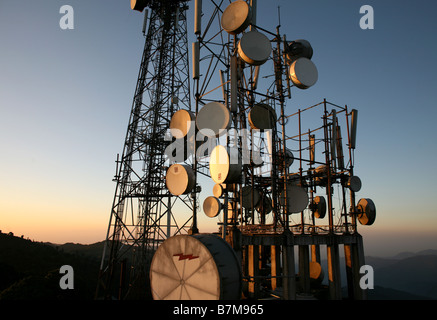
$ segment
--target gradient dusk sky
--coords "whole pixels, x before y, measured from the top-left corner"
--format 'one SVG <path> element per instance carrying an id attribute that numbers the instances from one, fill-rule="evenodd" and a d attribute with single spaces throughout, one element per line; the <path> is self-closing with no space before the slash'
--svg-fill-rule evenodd
<path id="1" fill-rule="evenodd" d="M 91 243 L 103 240 L 106 234 L 115 187 L 114 177 L 116 155 L 122 151 L 144 43 L 142 28 L 143 14 L 131 10 L 129 0 L 38 0 L 0 0 L 0 230 L 37 241 Z M 437 3 L 432 0 L 409 1 L 401 0 L 310 0 L 302 1 L 280 0 L 258 0 L 258 24 L 275 32 L 280 5 L 281 32 L 287 34 L 287 39 L 308 39 L 314 48 L 313 60 L 319 71 L 319 80 L 311 89 L 293 91 L 293 98 L 287 101 L 288 113 L 313 105 L 324 99 L 359 110 L 355 172 L 364 184 L 357 198 L 370 198 L 376 203 L 377 217 L 374 226 L 363 226 L 358 229 L 363 234 L 366 255 L 393 255 L 399 252 L 437 249 L 437 207 L 433 205 L 437 176 L 437 148 L 436 137 L 437 102 L 433 95 L 437 89 L 437 44 L 435 40 Z M 374 30 L 360 29 L 360 7 L 368 4 L 374 8 Z M 74 10 L 74 30 L 61 30 L 59 23 L 63 15 L 59 11 L 62 5 L 70 5 Z M 189 1 L 188 29 L 192 38 L 194 1 Z"/>

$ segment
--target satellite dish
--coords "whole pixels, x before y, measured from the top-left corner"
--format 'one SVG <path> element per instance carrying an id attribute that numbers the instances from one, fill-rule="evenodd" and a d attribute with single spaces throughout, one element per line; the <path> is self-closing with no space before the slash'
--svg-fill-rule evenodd
<path id="1" fill-rule="evenodd" d="M 308 41 L 303 39 L 299 39 L 291 42 L 287 45 L 286 52 L 287 57 L 291 62 L 299 58 L 303 57 L 309 59 L 311 59 L 313 55 L 313 49 L 311 45 Z"/>
<path id="2" fill-rule="evenodd" d="M 243 35 L 238 44 L 238 52 L 242 60 L 251 65 L 261 65 L 267 61 L 270 56 L 272 49 L 271 44 L 268 38 L 263 34 L 259 32 L 254 30 L 246 33 Z"/>
<path id="3" fill-rule="evenodd" d="M 236 300 L 241 298 L 242 273 L 239 260 L 231 246 L 223 239 L 213 234 L 198 234 L 194 235 L 179 235 L 168 238 L 159 246 L 154 255 L 150 267 L 150 284 L 153 300 Z"/>
<path id="4" fill-rule="evenodd" d="M 172 117 L 170 123 L 170 131 L 173 137 L 177 139 L 181 139 L 187 136 L 188 132 L 193 129 L 195 118 L 194 114 L 191 111 L 182 109 L 175 112 Z M 194 135 L 194 130 L 193 133 Z"/>
<path id="5" fill-rule="evenodd" d="M 309 139 L 310 145 L 309 143 L 310 160 L 310 164 L 314 164 L 315 160 L 315 135 L 309 135 Z"/>
<path id="6" fill-rule="evenodd" d="M 286 189 L 287 208 L 288 214 L 297 213 L 301 212 L 307 207 L 309 200 L 307 192 L 303 188 L 287 184 Z M 280 204 L 285 206 L 285 201 L 284 190 L 280 196 Z"/>
<path id="7" fill-rule="evenodd" d="M 241 174 L 241 157 L 240 157 L 237 149 L 229 149 L 229 153 L 224 146 L 218 144 L 212 151 L 210 156 L 209 169 L 211 177 L 216 183 L 229 183 L 238 182 Z"/>
<path id="8" fill-rule="evenodd" d="M 267 130 L 272 129 L 276 126 L 277 118 L 275 110 L 268 104 L 258 103 L 253 106 L 249 112 L 248 116 L 248 120 L 250 125 L 252 129 Z"/>
<path id="9" fill-rule="evenodd" d="M 272 210 L 272 200 L 268 196 L 264 195 L 256 208 L 256 210 L 260 213 L 265 215 L 269 214 Z"/>
<path id="10" fill-rule="evenodd" d="M 331 136 L 331 156 L 334 161 L 335 161 L 336 157 L 336 153 L 337 137 L 337 120 L 336 111 L 334 108 L 332 111 L 332 117 Z"/>
<path id="11" fill-rule="evenodd" d="M 251 209 L 252 207 L 252 202 L 253 204 L 253 208 L 257 207 L 261 199 L 260 193 L 257 189 L 253 189 L 253 187 L 251 186 L 246 186 L 242 188 L 242 207 L 243 207 L 247 209 Z"/>
<path id="12" fill-rule="evenodd" d="M 374 222 L 376 218 L 376 208 L 372 200 L 367 198 L 363 198 L 365 199 L 360 199 L 357 205 L 358 214 L 358 218 L 359 222 L 363 225 L 372 225 Z"/>
<path id="13" fill-rule="evenodd" d="M 192 191 L 194 187 L 195 183 L 195 175 L 191 167 L 187 165 L 183 164 L 174 164 L 167 169 L 166 178 L 166 185 L 168 190 L 174 195 L 179 195 L 186 194 Z"/>
<path id="14" fill-rule="evenodd" d="M 355 192 L 358 192 L 361 188 L 362 184 L 360 178 L 356 176 L 351 176 L 350 178 L 349 176 L 347 183 L 347 187 L 351 190 Z"/>
<path id="15" fill-rule="evenodd" d="M 285 148 L 285 158 L 286 159 L 284 159 L 283 154 L 284 154 L 282 150 L 280 150 L 278 154 L 278 158 L 279 170 L 283 170 L 283 168 L 284 160 L 285 160 L 285 161 L 285 165 L 288 167 L 290 167 L 294 161 L 294 156 L 290 149 Z"/>
<path id="16" fill-rule="evenodd" d="M 132 0 L 130 1 L 131 7 L 131 9 L 134 10 L 141 12 L 143 11 L 146 6 L 150 3 L 150 0 Z"/>
<path id="17" fill-rule="evenodd" d="M 234 35 L 243 32 L 250 24 L 252 15 L 250 6 L 244 1 L 240 0 L 239 1 L 235 1 L 229 4 L 227 8 L 224 11 L 221 20 L 221 25 L 224 30 L 230 34 Z"/>
<path id="18" fill-rule="evenodd" d="M 306 89 L 312 86 L 317 82 L 318 78 L 318 72 L 316 67 L 312 61 L 307 58 L 302 57 L 297 59 L 291 64 L 289 72 L 290 79 L 296 87 L 302 89 Z"/>
<path id="19" fill-rule="evenodd" d="M 312 203 L 311 208 L 314 214 L 314 217 L 319 219 L 323 219 L 325 217 L 326 213 L 326 202 L 324 197 L 322 196 L 317 196 L 313 199 Z"/>
<path id="20" fill-rule="evenodd" d="M 310 273 L 310 277 L 311 281 L 313 281 L 317 283 L 321 283 L 323 281 L 324 277 L 324 272 L 322 268 L 320 263 L 315 261 L 310 261 L 309 265 Z"/>
<path id="21" fill-rule="evenodd" d="M 224 188 L 222 184 L 215 184 L 213 188 L 213 195 L 218 198 L 222 197 L 224 193 Z"/>
<path id="22" fill-rule="evenodd" d="M 220 201 L 217 197 L 211 196 L 209 196 L 204 200 L 203 205 L 203 210 L 206 215 L 207 216 L 213 218 L 217 216 L 220 212 L 222 207 L 222 205 Z"/>
<path id="23" fill-rule="evenodd" d="M 201 132 L 204 135 L 208 137 L 218 137 L 226 133 L 226 131 L 230 128 L 231 122 L 231 116 L 230 112 L 227 107 L 223 104 L 218 102 L 210 102 L 202 107 L 199 111 L 196 118 L 196 123 L 197 127 Z"/>

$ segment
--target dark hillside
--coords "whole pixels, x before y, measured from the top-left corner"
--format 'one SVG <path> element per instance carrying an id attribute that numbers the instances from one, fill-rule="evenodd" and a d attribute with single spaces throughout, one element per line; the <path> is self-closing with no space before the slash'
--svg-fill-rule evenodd
<path id="1" fill-rule="evenodd" d="M 94 243 L 93 244 L 85 245 L 77 243 L 67 243 L 60 245 L 47 243 L 55 247 L 59 250 L 63 252 L 78 255 L 84 257 L 90 258 L 91 260 L 95 260 L 100 262 L 103 249 L 104 245 L 104 241 L 100 242 Z"/>
<path id="2" fill-rule="evenodd" d="M 437 255 L 416 255 L 398 261 L 394 264 L 375 270 L 375 283 L 381 286 L 388 287 L 395 289 L 409 292 L 414 294 L 428 297 L 432 299 L 437 299 Z"/>
<path id="3" fill-rule="evenodd" d="M 68 243 L 60 245 L 32 241 L 0 233 L 0 300 L 93 300 L 96 287 L 98 272 L 103 246 L 103 242 L 87 245 Z M 366 263 L 374 267 L 375 283 L 375 289 L 368 291 L 368 300 L 420 300 L 437 299 L 437 256 L 433 250 L 428 250 L 417 253 L 402 254 L 394 258 L 386 258 L 366 257 Z M 59 282 L 63 274 L 58 273 L 62 265 L 69 265 L 73 267 L 74 273 L 74 290 L 60 290 Z M 342 282 L 347 278 L 342 269 Z M 326 268 L 326 260 L 321 264 Z"/>
<path id="4" fill-rule="evenodd" d="M 9 299 L 52 299 L 56 300 L 75 299 L 93 299 L 98 271 L 98 264 L 97 259 L 74 253 L 69 253 L 54 246 L 4 234 L 0 234 L 0 299 L 4 300 Z M 59 269 L 64 265 L 70 265 L 74 271 L 74 290 L 62 290 L 59 285 L 59 281 L 64 274 L 60 274 Z"/>

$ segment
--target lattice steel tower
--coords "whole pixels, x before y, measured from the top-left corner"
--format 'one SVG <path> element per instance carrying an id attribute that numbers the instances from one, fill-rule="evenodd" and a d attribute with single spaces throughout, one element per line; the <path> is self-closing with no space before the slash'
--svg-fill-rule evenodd
<path id="1" fill-rule="evenodd" d="M 165 152 L 171 141 L 167 132 L 172 114 L 181 107 L 190 110 L 190 98 L 188 58 L 187 25 L 186 13 L 188 8 L 186 0 L 171 0 L 161 1 L 149 0 L 147 1 L 131 1 L 132 9 L 145 13 L 143 33 L 145 37 L 145 43 L 134 97 L 122 155 L 117 157 L 116 186 L 96 294 L 96 298 L 115 298 L 119 299 L 144 297 L 148 268 L 153 253 L 161 242 L 172 235 L 189 232 L 191 226 L 192 215 L 173 216 L 172 208 L 177 201 L 181 201 L 192 210 L 194 202 L 190 195 L 183 197 L 173 197 L 165 186 L 166 171 L 169 165 Z M 120 278 L 129 285 L 122 286 Z"/>

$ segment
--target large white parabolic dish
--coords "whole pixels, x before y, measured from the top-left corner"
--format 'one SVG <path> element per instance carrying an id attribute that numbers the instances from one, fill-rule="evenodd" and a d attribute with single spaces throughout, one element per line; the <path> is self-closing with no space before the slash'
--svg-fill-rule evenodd
<path id="1" fill-rule="evenodd" d="M 150 268 L 150 282 L 153 300 L 237 300 L 241 298 L 241 286 L 242 280 L 240 264 L 234 251 L 226 241 L 214 234 L 197 234 L 195 235 L 179 235 L 168 238 L 158 248 L 153 257 Z"/>

